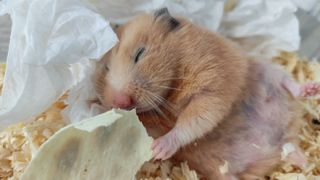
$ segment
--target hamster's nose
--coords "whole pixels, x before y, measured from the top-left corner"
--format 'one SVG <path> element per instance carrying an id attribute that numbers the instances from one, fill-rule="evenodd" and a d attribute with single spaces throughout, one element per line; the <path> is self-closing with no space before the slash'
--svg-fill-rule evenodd
<path id="1" fill-rule="evenodd" d="M 134 108 L 134 103 L 133 99 L 129 95 L 122 93 L 115 93 L 114 96 L 113 100 L 113 104 L 116 108 L 127 109 L 125 110 L 130 110 Z"/>

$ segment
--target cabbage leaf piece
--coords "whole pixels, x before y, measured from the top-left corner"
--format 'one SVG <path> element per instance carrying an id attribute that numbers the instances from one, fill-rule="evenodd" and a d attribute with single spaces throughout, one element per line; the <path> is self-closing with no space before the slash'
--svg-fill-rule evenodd
<path id="1" fill-rule="evenodd" d="M 57 180 L 80 180 L 84 179 L 105 180 L 125 180 L 134 179 L 136 173 L 144 162 L 152 158 L 151 148 L 152 138 L 148 136 L 146 131 L 134 111 L 112 110 L 99 115 L 65 127 L 60 130 L 45 142 L 30 163 L 22 176 L 22 180 Z"/>

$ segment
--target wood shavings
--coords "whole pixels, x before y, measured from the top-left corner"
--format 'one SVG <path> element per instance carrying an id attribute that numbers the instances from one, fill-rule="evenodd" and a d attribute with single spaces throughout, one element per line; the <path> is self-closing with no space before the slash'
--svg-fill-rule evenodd
<path id="1" fill-rule="evenodd" d="M 305 121 L 304 125 L 301 130 L 301 132 L 298 136 L 301 141 L 300 146 L 303 150 L 308 162 L 307 166 L 302 169 L 296 167 L 290 164 L 285 162 L 279 167 L 271 174 L 271 179 L 282 180 L 288 180 L 292 179 L 297 180 L 297 179 L 302 180 L 306 179 L 307 180 L 320 179 L 320 123 L 317 123 L 319 119 L 320 115 L 320 100 L 319 96 L 314 98 L 309 98 L 301 101 L 302 104 L 305 110 L 305 114 L 303 119 L 300 121 Z M 305 59 L 301 59 L 295 53 L 282 52 L 279 56 L 274 58 L 274 62 L 278 63 L 283 65 L 284 69 L 291 73 L 294 78 L 300 83 L 303 83 L 313 81 L 320 82 L 320 63 L 316 61 L 309 61 Z"/>
<path id="2" fill-rule="evenodd" d="M 290 173 L 286 174 L 283 174 L 279 175 L 278 180 L 307 180 L 307 179 L 303 174 L 297 173 Z"/>
<path id="3" fill-rule="evenodd" d="M 63 102 L 58 102 L 49 109 L 44 113 L 30 122 L 17 124 L 9 127 L 4 131 L 0 133 L 0 178 L 4 180 L 11 178 L 19 179 L 22 174 L 27 166 L 29 162 L 40 146 L 52 135 L 66 124 L 60 114 L 61 109 Z M 44 120 L 43 117 L 47 117 Z"/>
<path id="4" fill-rule="evenodd" d="M 41 145 L 43 143 L 52 135 L 66 124 L 61 116 L 60 112 L 65 106 L 61 100 L 53 105 L 52 107 L 42 114 L 29 122 L 16 124 L 8 127 L 4 132 L 0 132 L 0 178 L 2 180 L 12 179 L 10 180 L 20 179 L 20 178 L 32 157 L 36 152 Z M 1 91 L 3 79 L 5 71 L 5 65 L 0 63 L 0 89 Z"/>
<path id="5" fill-rule="evenodd" d="M 195 171 L 191 170 L 190 169 L 187 163 L 188 162 L 185 162 L 181 164 L 182 173 L 184 176 L 186 180 L 197 180 L 198 178 L 197 173 Z"/>
<path id="6" fill-rule="evenodd" d="M 281 52 L 279 56 L 276 57 L 272 60 L 277 63 L 283 66 L 285 70 L 292 74 L 295 79 L 299 82 L 302 83 L 310 81 L 319 81 L 320 79 L 320 63 L 315 60 L 311 61 L 310 61 L 306 59 L 301 59 L 297 54 L 288 52 Z"/>

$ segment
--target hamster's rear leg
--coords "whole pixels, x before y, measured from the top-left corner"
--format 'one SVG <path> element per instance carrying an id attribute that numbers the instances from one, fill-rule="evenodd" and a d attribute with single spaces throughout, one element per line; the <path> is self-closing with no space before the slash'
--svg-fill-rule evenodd
<path id="1" fill-rule="evenodd" d="M 239 178 L 242 180 L 264 180 L 266 175 L 275 167 L 275 165 L 279 163 L 280 161 L 280 153 L 274 153 L 274 154 L 261 160 L 253 162 L 254 163 L 250 164 L 248 168 L 243 172 L 239 173 Z"/>
<path id="2" fill-rule="evenodd" d="M 259 161 L 257 161 L 249 165 L 249 167 L 243 172 L 239 173 L 239 178 L 245 180 L 264 180 L 266 175 L 275 167 L 275 165 L 280 163 L 280 152 L 275 152 L 273 156 L 270 156 Z M 285 161 L 297 166 L 301 168 L 305 168 L 307 162 L 301 149 L 296 147 L 295 151 L 290 153 L 285 159 Z"/>

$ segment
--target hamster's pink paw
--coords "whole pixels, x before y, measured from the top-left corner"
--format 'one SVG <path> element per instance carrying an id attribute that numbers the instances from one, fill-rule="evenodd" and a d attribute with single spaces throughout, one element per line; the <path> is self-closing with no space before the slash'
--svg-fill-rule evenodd
<path id="1" fill-rule="evenodd" d="M 159 159 L 160 160 L 165 160 L 169 158 L 178 150 L 180 146 L 177 140 L 176 135 L 174 131 L 171 131 L 169 132 L 163 136 L 160 137 L 155 140 L 154 141 L 151 148 L 153 151 L 153 156 L 155 160 Z"/>
<path id="2" fill-rule="evenodd" d="M 318 94 L 320 94 L 320 83 L 315 82 L 311 82 L 309 83 L 308 83 L 302 86 L 301 89 L 300 93 L 302 94 L 299 94 L 303 97 L 314 96 Z"/>

